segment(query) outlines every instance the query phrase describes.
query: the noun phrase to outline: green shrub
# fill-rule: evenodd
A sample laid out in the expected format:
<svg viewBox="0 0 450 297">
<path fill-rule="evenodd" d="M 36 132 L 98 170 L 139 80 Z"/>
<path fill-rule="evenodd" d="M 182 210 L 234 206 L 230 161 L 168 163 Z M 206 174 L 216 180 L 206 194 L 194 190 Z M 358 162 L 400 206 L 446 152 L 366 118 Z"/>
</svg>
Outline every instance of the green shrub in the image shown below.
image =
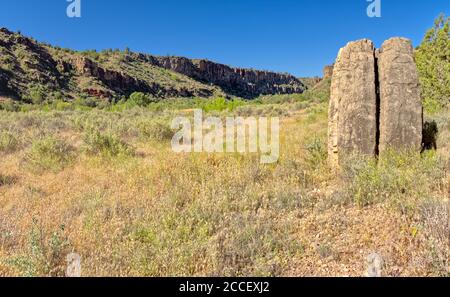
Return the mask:
<svg viewBox="0 0 450 297">
<path fill-rule="evenodd" d="M 139 92 L 135 92 L 131 94 L 127 103 L 133 105 L 137 106 L 141 106 L 141 107 L 149 105 L 151 103 L 156 102 L 155 98 L 152 98 L 150 95 Z"/>
<path fill-rule="evenodd" d="M 232 100 L 228 100 L 224 98 L 217 98 L 215 99 L 207 100 L 202 107 L 202 108 L 205 112 L 216 111 L 233 111 L 238 107 L 246 104 L 245 103 L 245 102 L 241 100 L 236 99 Z"/>
<path fill-rule="evenodd" d="M 317 166 L 325 164 L 327 159 L 327 145 L 325 140 L 321 138 L 315 137 L 307 143 L 305 147 L 307 153 L 305 157 L 307 164 L 313 168 L 316 168 Z"/>
<path fill-rule="evenodd" d="M 66 166 L 73 160 L 74 156 L 74 149 L 64 141 L 51 136 L 45 138 L 34 141 L 25 156 L 25 160 L 28 165 L 33 169 L 40 171 L 47 171 L 45 170 L 56 171 L 62 170 Z"/>
<path fill-rule="evenodd" d="M 10 258 L 7 262 L 18 270 L 22 276 L 28 277 L 45 276 L 61 277 L 65 275 L 66 265 L 66 257 L 70 250 L 70 243 L 65 233 L 65 226 L 60 226 L 60 229 L 47 235 L 36 219 L 33 219 L 33 226 L 29 233 L 28 240 L 29 250 L 29 254 Z"/>
<path fill-rule="evenodd" d="M 49 98 L 52 101 L 63 101 L 64 99 L 64 94 L 59 91 L 53 91 L 55 92 L 51 92 Z"/>
<path fill-rule="evenodd" d="M 442 106 L 442 104 L 438 101 L 434 99 L 430 98 L 426 98 L 422 101 L 423 103 L 423 107 L 427 114 L 432 115 L 436 114 L 437 113 L 441 110 Z"/>
<path fill-rule="evenodd" d="M 141 274 L 147 276 L 170 275 L 180 276 L 191 275 L 199 269 L 199 265 L 207 265 L 211 273 L 224 276 L 243 276 L 247 275 L 262 276 L 271 276 L 280 275 L 284 257 L 288 258 L 303 251 L 303 245 L 291 237 L 292 226 L 279 222 L 272 217 L 262 218 L 244 210 L 244 205 L 249 207 L 250 197 L 244 195 L 237 201 L 235 207 L 242 207 L 240 212 L 229 212 L 224 205 L 226 197 L 216 197 L 209 203 L 200 200 L 190 203 L 184 203 L 180 206 L 176 207 L 173 203 L 177 204 L 177 197 L 172 197 L 164 202 L 159 202 L 162 208 L 152 216 L 152 220 L 145 224 L 137 226 L 131 235 L 135 244 L 135 249 L 142 251 L 135 254 L 137 258 L 134 262 Z M 201 255 L 203 263 L 199 263 L 197 255 Z"/>
<path fill-rule="evenodd" d="M 173 138 L 174 132 L 171 128 L 168 122 L 161 120 L 144 120 L 139 123 L 138 126 L 140 136 L 145 139 L 150 139 L 160 141 L 169 140 Z"/>
<path fill-rule="evenodd" d="M 17 138 L 11 133 L 9 132 L 4 131 L 0 132 L 0 152 L 5 152 L 7 153 L 12 152 L 16 150 L 19 144 L 19 142 Z"/>
<path fill-rule="evenodd" d="M 97 107 L 98 103 L 98 102 L 96 99 L 88 97 L 89 98 L 79 98 L 75 99 L 73 103 L 77 106 L 93 108 Z"/>
<path fill-rule="evenodd" d="M 74 109 L 74 105 L 71 103 L 60 100 L 57 100 L 53 101 L 49 107 L 51 107 L 51 110 L 61 111 L 72 110 Z"/>
<path fill-rule="evenodd" d="M 380 202 L 388 201 L 396 208 L 404 212 L 409 212 L 418 206 L 421 200 L 428 199 L 435 188 L 443 181 L 447 160 L 443 160 L 434 152 L 427 152 L 421 155 L 415 152 L 408 152 L 402 153 L 390 150 L 381 155 L 378 161 L 373 158 L 368 158 L 354 157 L 347 160 L 344 166 L 344 175 L 350 184 L 348 193 L 358 205 L 363 206 Z"/>
<path fill-rule="evenodd" d="M 130 156 L 134 154 L 134 150 L 126 143 L 120 140 L 116 135 L 108 133 L 108 134 L 101 133 L 100 131 L 93 128 L 90 128 L 84 133 L 83 138 L 85 145 L 85 149 L 88 154 L 93 155 L 100 155 L 108 157 L 125 156 Z"/>
<path fill-rule="evenodd" d="M 261 276 L 273 276 L 280 275 L 282 270 L 282 264 L 280 258 L 284 256 L 289 257 L 303 251 L 301 243 L 291 240 L 289 234 L 290 226 L 281 226 L 270 220 L 265 220 L 245 214 L 237 214 L 237 213 L 224 220 L 221 232 L 218 232 L 215 242 L 215 246 L 217 246 L 216 257 L 218 273 L 227 276 L 239 277 L 248 275 Z"/>
<path fill-rule="evenodd" d="M 20 108 L 19 104 L 18 104 L 11 100 L 6 100 L 8 101 L 0 102 L 0 111 L 2 110 L 10 112 L 15 112 L 19 110 Z"/>
<path fill-rule="evenodd" d="M 41 85 L 36 85 L 30 84 L 28 87 L 28 95 L 30 100 L 35 104 L 42 104 L 46 99 L 47 93 L 48 93 L 45 87 Z"/>
</svg>

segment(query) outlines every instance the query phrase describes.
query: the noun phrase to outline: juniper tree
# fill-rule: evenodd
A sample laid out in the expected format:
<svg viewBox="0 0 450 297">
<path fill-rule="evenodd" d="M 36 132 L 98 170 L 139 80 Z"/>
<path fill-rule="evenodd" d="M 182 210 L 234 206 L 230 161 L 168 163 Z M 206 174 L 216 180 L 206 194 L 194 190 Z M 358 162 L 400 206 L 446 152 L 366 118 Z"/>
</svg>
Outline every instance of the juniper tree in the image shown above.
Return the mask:
<svg viewBox="0 0 450 297">
<path fill-rule="evenodd" d="M 440 108 L 445 106 L 449 107 L 450 103 L 450 18 L 442 14 L 436 19 L 434 26 L 426 34 L 422 43 L 418 48 L 416 52 L 416 60 L 422 87 L 422 94 L 424 101 L 425 108 L 429 111 L 435 111 Z"/>
</svg>

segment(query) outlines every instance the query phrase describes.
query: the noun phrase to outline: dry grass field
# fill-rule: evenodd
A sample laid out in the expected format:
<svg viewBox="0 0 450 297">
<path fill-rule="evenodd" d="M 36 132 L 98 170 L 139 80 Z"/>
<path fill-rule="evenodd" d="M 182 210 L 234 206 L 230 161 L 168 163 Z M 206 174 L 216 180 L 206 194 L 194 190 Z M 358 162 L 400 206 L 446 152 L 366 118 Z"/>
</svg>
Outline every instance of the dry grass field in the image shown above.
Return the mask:
<svg viewBox="0 0 450 297">
<path fill-rule="evenodd" d="M 169 127 L 170 120 L 180 111 L 151 111 L 142 107 L 114 112 L 95 109 L 85 110 L 9 112 L 0 110 L 0 276 L 63 276 L 66 268 L 66 255 L 74 251 L 82 256 L 82 272 L 84 276 L 359 276 L 365 275 L 367 256 L 374 251 L 384 258 L 384 276 L 450 276 L 450 115 L 442 112 L 433 116 L 440 128 L 438 151 L 418 154 L 389 152 L 377 161 L 356 156 L 339 172 L 331 172 L 326 163 L 327 104 L 318 102 L 308 104 L 280 103 L 243 106 L 231 112 L 210 112 L 221 116 L 232 114 L 277 115 L 281 117 L 281 155 L 278 164 L 261 165 L 256 154 L 177 154 L 171 151 L 170 140 L 173 134 Z"/>
</svg>

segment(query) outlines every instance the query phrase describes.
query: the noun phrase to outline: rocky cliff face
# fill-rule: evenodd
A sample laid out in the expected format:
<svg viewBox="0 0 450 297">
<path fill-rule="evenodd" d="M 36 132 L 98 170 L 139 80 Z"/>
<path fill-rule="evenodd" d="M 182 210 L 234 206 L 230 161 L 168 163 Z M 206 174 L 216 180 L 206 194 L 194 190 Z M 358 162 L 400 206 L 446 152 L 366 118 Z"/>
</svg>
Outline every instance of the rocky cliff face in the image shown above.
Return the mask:
<svg viewBox="0 0 450 297">
<path fill-rule="evenodd" d="M 153 80 L 138 78 L 138 75 L 132 76 L 123 71 L 118 71 L 107 68 L 94 61 L 82 56 L 76 56 L 69 64 L 68 69 L 74 68 L 77 75 L 88 78 L 92 78 L 99 81 L 111 91 L 111 92 L 88 88 L 82 90 L 92 96 L 99 97 L 111 97 L 111 94 L 117 94 L 128 95 L 134 92 L 141 92 L 150 94 L 156 97 L 166 98 L 171 97 L 209 97 L 214 94 L 214 90 L 210 88 L 198 86 L 170 85 L 160 83 L 157 79 Z"/>
<path fill-rule="evenodd" d="M 64 77 L 57 70 L 57 62 L 52 55 L 50 55 L 42 45 L 34 41 L 19 34 L 16 34 L 4 28 L 0 28 L 0 95 L 17 97 L 23 94 L 28 85 L 45 84 L 52 88 L 63 88 L 66 82 Z"/>
<path fill-rule="evenodd" d="M 89 59 L 84 57 L 77 57 L 73 60 L 73 64 L 69 64 L 69 68 L 74 67 L 78 75 L 89 77 L 93 77 L 101 81 L 107 86 L 113 90 L 126 93 L 131 91 L 148 92 L 148 93 L 153 92 L 152 88 L 146 83 L 137 79 L 126 74 L 111 70 L 103 68 L 96 63 Z"/>
<path fill-rule="evenodd" d="M 130 94 L 137 91 L 148 93 L 160 98 L 177 97 L 210 97 L 216 95 L 227 96 L 237 96 L 249 99 L 268 94 L 281 94 L 302 93 L 306 88 L 300 80 L 291 75 L 258 70 L 234 68 L 205 60 L 194 60 L 181 57 L 159 57 L 143 54 L 118 52 L 92 53 L 79 53 L 68 50 L 64 50 L 41 44 L 31 39 L 3 28 L 0 32 L 0 95 L 21 98 L 26 98 L 29 94 L 30 86 L 39 85 L 49 92 L 60 92 L 72 98 L 82 95 L 104 98 L 111 98 Z"/>
<path fill-rule="evenodd" d="M 234 68 L 205 60 L 193 60 L 177 57 L 155 57 L 152 62 L 156 65 L 185 75 L 197 80 L 219 86 L 222 89 L 227 93 L 246 98 L 253 98 L 260 95 L 301 93 L 306 89 L 304 85 L 300 80 L 293 76 L 288 74 L 283 74 L 265 71 L 259 71 L 250 69 Z"/>
</svg>

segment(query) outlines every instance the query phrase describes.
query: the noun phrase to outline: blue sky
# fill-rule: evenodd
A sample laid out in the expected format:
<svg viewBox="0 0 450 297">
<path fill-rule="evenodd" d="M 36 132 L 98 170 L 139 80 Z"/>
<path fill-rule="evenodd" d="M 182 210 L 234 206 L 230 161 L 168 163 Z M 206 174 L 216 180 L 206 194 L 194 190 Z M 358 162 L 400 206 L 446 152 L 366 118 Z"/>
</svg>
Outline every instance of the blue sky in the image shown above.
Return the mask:
<svg viewBox="0 0 450 297">
<path fill-rule="evenodd" d="M 441 11 L 450 16 L 450 0 L 382 0 L 382 18 L 369 18 L 366 13 L 367 0 L 129 0 L 125 1 L 111 0 L 82 0 L 82 16 L 79 20 L 66 17 L 67 0 L 0 0 L 0 25 L 55 45 L 76 49 L 130 48 L 135 51 L 161 55 L 174 55 L 208 59 L 230 65 L 291 73 L 300 76 L 320 75 L 324 65 L 332 63 L 339 49 L 349 41 L 369 37 L 379 46 L 384 40 L 393 36 L 403 36 L 412 39 L 415 45 L 419 44 L 427 30 Z"/>
</svg>

